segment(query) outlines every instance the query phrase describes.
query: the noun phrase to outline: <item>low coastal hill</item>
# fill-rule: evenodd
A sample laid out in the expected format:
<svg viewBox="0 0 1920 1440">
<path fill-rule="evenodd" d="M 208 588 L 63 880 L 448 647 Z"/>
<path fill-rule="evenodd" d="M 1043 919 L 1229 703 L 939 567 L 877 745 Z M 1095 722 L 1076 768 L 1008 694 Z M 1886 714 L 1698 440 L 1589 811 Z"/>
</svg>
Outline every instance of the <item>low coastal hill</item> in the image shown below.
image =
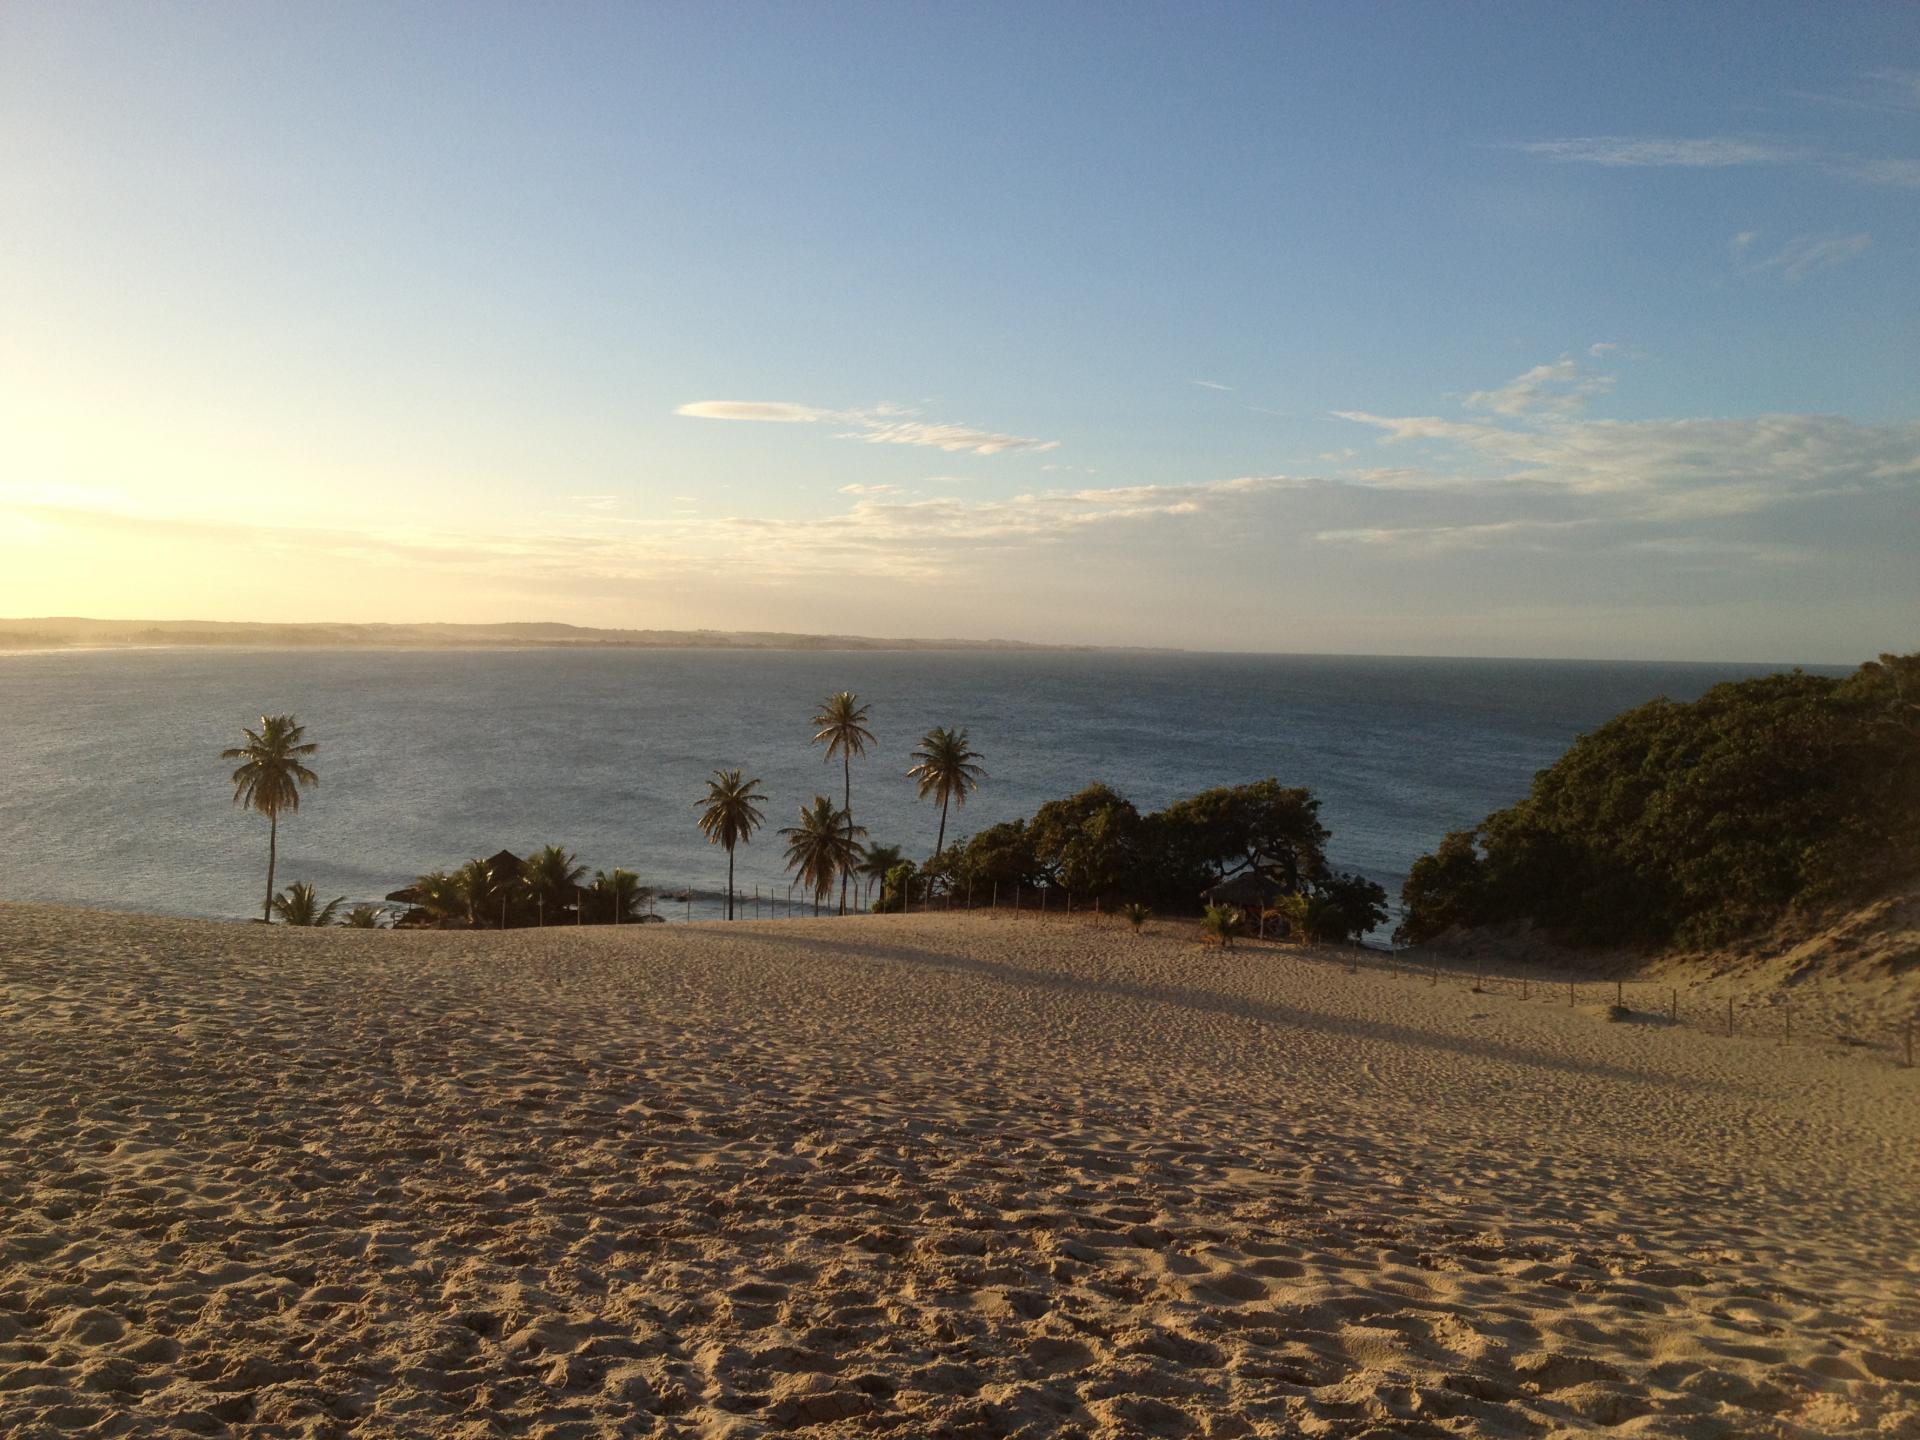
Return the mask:
<svg viewBox="0 0 1920 1440">
<path fill-rule="evenodd" d="M 1890 985 L 1920 966 L 1913 912 L 1920 874 L 1920 657 L 1888 654 L 1843 679 L 1792 672 L 1717 686 L 1691 704 L 1657 700 L 1614 717 L 1537 775 L 1525 799 L 1457 833 L 1414 864 L 1403 891 L 1402 941 L 1416 944 L 1524 933 L 1560 947 L 1661 958 L 1664 963 L 1759 967 L 1778 959 L 1796 981 L 1817 974 Z"/>
<path fill-rule="evenodd" d="M 1004 639 L 900 638 L 749 631 L 590 628 L 555 622 L 519 622 L 488 624 L 416 623 L 278 623 L 183 620 L 157 621 L 51 617 L 0 620 L 0 650 L 176 647 L 306 649 L 351 648 L 444 649 L 555 648 L 705 648 L 750 650 L 981 651 L 1085 651 L 1096 647 L 1040 644 Z"/>
</svg>

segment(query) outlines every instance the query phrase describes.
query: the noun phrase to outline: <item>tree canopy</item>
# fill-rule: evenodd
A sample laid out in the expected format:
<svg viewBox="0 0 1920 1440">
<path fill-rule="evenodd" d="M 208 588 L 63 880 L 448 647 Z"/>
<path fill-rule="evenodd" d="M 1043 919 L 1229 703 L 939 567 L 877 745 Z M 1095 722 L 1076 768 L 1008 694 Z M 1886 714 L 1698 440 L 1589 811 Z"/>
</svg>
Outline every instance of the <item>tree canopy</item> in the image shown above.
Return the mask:
<svg viewBox="0 0 1920 1440">
<path fill-rule="evenodd" d="M 1030 819 L 996 824 L 938 854 L 926 872 L 939 883 L 982 891 L 994 886 L 1048 886 L 1086 895 L 1149 902 L 1168 913 L 1197 913 L 1213 888 L 1246 876 L 1279 894 L 1341 887 L 1341 900 L 1361 932 L 1381 921 L 1384 892 L 1355 876 L 1334 877 L 1324 856 L 1329 833 L 1318 821 L 1319 801 L 1306 789 L 1284 787 L 1271 778 L 1246 784 L 1214 788 L 1146 815 L 1112 786 L 1097 782 L 1073 795 L 1042 804 Z"/>
<path fill-rule="evenodd" d="M 1444 840 L 1435 852 L 1416 862 L 1404 887 L 1402 939 L 1417 943 L 1452 928 L 1524 919 L 1569 942 L 1650 947 L 1716 945 L 1771 924 L 1795 908 L 1818 908 L 1870 893 L 1920 870 L 1920 655 L 1883 656 L 1843 680 L 1791 672 L 1716 686 L 1694 703 L 1654 700 L 1613 718 L 1536 776 L 1527 798 Z"/>
</svg>

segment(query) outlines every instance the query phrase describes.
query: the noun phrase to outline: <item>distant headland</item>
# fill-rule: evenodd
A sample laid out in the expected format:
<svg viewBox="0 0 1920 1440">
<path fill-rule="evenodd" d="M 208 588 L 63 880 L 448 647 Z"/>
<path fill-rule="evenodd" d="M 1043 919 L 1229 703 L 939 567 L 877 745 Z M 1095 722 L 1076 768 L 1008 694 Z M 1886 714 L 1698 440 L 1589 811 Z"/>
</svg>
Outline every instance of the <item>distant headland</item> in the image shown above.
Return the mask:
<svg viewBox="0 0 1920 1440">
<path fill-rule="evenodd" d="M 978 651 L 1088 652 L 1108 647 L 1036 643 L 1002 639 L 902 638 L 750 631 L 591 628 L 555 622 L 473 623 L 292 623 L 205 621 L 151 621 L 50 617 L 0 620 L 0 651 L 81 648 L 247 648 L 490 649 L 513 648 L 635 649 L 701 648 L 802 651 Z"/>
</svg>

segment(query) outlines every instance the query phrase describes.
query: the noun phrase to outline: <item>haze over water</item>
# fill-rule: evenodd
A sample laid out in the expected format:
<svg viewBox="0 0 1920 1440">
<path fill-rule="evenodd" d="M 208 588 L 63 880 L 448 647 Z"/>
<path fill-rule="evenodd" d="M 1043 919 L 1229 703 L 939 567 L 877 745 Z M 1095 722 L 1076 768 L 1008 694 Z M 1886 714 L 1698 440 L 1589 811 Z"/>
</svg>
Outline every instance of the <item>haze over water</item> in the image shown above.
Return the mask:
<svg viewBox="0 0 1920 1440">
<path fill-rule="evenodd" d="M 282 826 L 278 884 L 311 879 L 326 897 L 378 898 L 422 872 L 497 851 L 563 842 L 594 868 L 630 867 L 664 893 L 694 888 L 693 918 L 717 914 L 726 861 L 696 830 L 694 801 L 713 768 L 739 766 L 765 779 L 768 828 L 739 852 L 738 885 L 787 893 L 777 830 L 816 792 L 839 796 L 840 766 L 824 764 L 806 722 L 824 694 L 849 687 L 870 704 L 877 748 L 854 766 L 853 812 L 874 839 L 922 858 L 932 849 L 939 816 L 904 777 L 915 741 L 932 725 L 966 726 L 986 761 L 988 783 L 949 823 L 949 841 L 1104 779 L 1147 810 L 1206 787 L 1272 776 L 1320 795 L 1334 864 L 1375 877 L 1395 894 L 1411 862 L 1445 834 L 1517 799 L 1578 734 L 1657 694 L 1680 700 L 1765 667 L 1699 664 L 1082 653 L 814 653 L 705 651 L 263 652 L 169 650 L 0 656 L 0 896 L 217 916 L 257 915 L 264 884 L 266 822 L 232 807 L 220 752 L 263 712 L 294 712 L 318 742 L 320 783 Z"/>
</svg>

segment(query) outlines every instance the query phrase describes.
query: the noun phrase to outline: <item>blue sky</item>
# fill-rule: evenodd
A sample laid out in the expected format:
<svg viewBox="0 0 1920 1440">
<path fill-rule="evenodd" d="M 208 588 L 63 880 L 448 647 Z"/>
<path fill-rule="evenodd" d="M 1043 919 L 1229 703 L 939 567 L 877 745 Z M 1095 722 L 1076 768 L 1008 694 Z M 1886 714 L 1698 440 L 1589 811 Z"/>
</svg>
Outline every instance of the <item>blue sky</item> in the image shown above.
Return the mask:
<svg viewBox="0 0 1920 1440">
<path fill-rule="evenodd" d="M 15 3 L 0 8 L 0 539 L 0 613 L 304 619 L 565 619 L 588 624 L 765 628 L 1298 650 L 1842 660 L 1912 643 L 1920 577 L 1920 15 L 1908 6 L 81 6 Z"/>
</svg>

